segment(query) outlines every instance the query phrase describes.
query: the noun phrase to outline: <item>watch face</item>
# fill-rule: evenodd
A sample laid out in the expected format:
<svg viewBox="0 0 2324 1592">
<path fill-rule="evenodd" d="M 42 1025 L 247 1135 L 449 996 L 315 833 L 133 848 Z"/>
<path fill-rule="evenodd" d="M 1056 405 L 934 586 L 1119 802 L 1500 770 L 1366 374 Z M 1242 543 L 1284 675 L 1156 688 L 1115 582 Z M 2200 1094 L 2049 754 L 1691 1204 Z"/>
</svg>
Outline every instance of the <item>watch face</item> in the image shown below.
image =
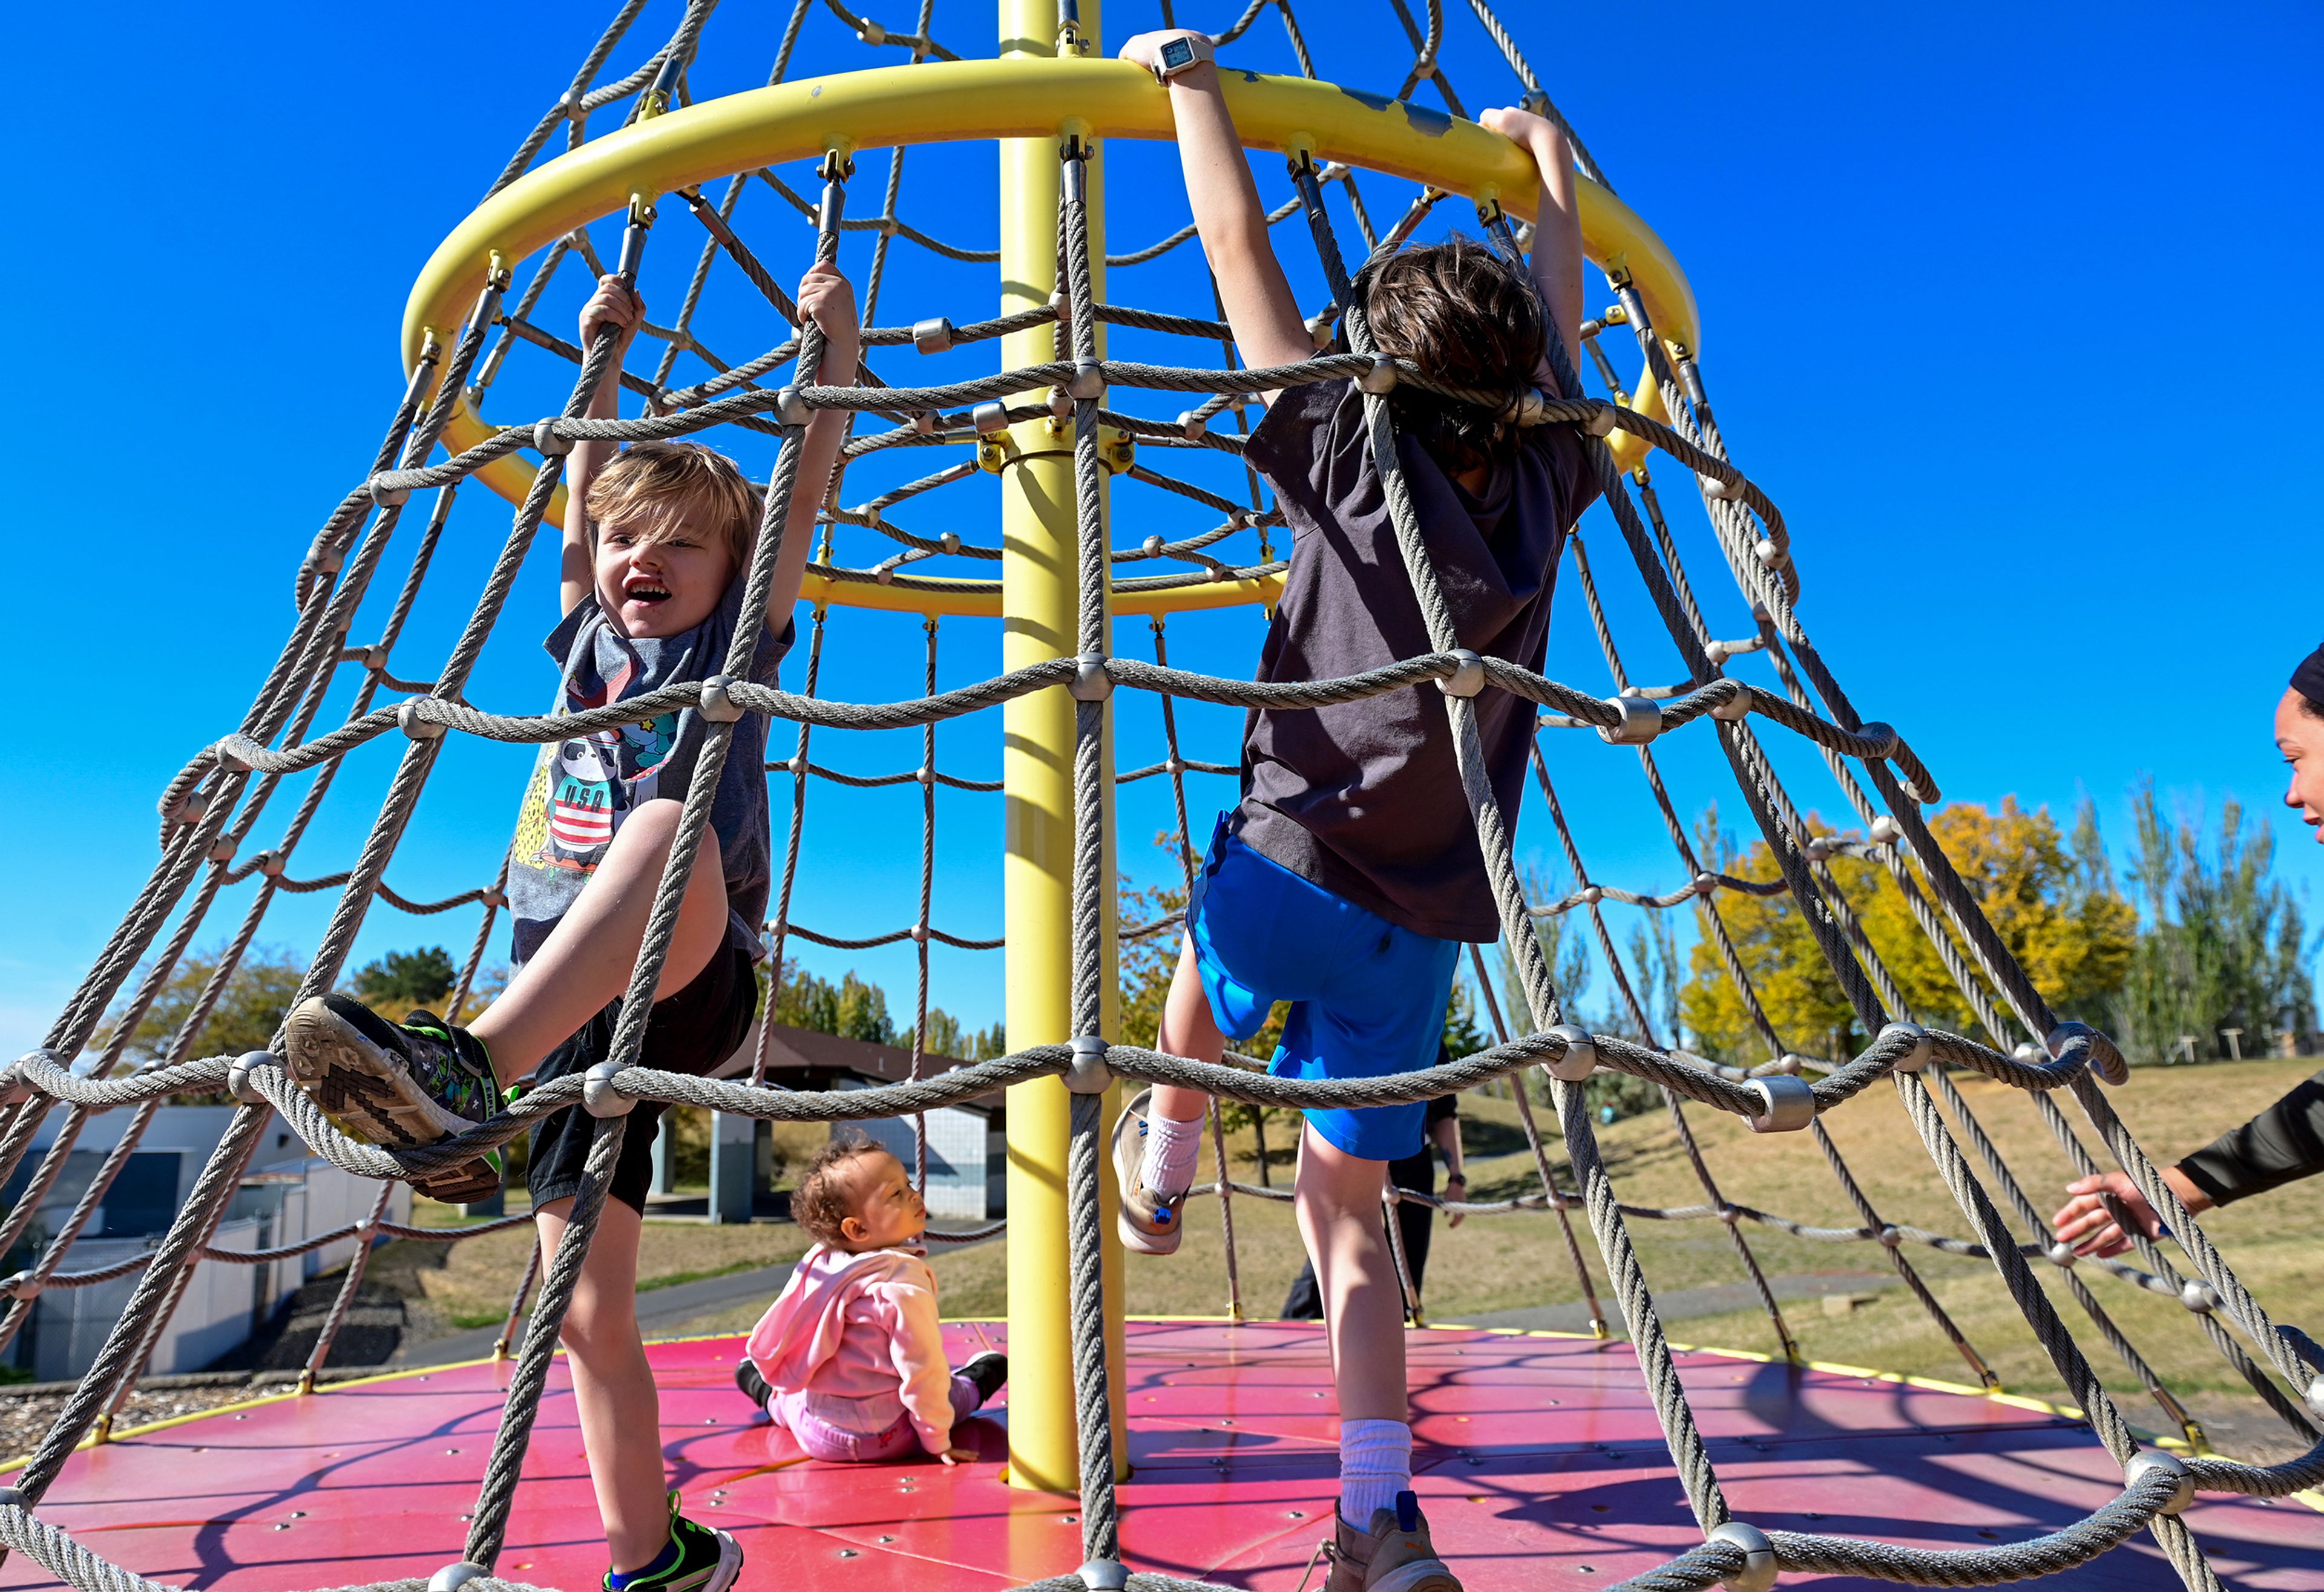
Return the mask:
<svg viewBox="0 0 2324 1592">
<path fill-rule="evenodd" d="M 1190 40 L 1181 37 L 1167 41 L 1161 47 L 1160 59 L 1165 70 L 1176 70 L 1193 64 L 1195 59 L 1195 51 Z"/>
</svg>

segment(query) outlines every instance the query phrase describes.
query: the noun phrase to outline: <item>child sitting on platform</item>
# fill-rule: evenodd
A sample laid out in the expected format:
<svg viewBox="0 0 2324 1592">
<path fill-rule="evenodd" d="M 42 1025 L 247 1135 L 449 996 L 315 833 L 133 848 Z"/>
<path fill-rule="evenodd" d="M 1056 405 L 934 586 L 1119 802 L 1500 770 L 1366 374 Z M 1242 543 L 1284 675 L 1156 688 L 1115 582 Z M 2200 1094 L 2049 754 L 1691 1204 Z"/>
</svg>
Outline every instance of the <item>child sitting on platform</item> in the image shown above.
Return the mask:
<svg viewBox="0 0 2324 1592">
<path fill-rule="evenodd" d="M 1006 1382 L 1007 1358 L 995 1351 L 976 1356 L 957 1372 L 948 1370 L 938 1323 L 936 1279 L 921 1247 L 927 1210 L 896 1156 L 858 1135 L 834 1138 L 812 1160 L 791 1201 L 795 1220 L 816 1242 L 797 1265 L 787 1285 L 750 1336 L 737 1386 L 788 1431 L 811 1458 L 828 1461 L 872 1462 L 923 1452 L 950 1465 L 974 1459 L 978 1450 L 955 1442 L 955 1425 L 990 1401 Z"/>
<path fill-rule="evenodd" d="M 511 1086 L 576 1075 L 610 1058 L 627 989 L 709 726 L 691 706 L 544 744 L 521 806 L 505 887 L 513 922 L 512 974 L 503 992 L 466 1028 L 420 1011 L 396 1026 L 338 994 L 303 1001 L 286 1021 L 287 1071 L 345 1133 L 396 1149 L 430 1144 L 488 1118 Z M 764 512 L 760 495 L 732 461 L 696 444 L 578 442 L 570 450 L 561 568 L 562 620 L 546 641 L 562 677 L 553 712 L 575 713 L 724 672 Z M 637 1252 L 660 1105 L 641 1100 L 632 1109 L 592 1242 L 561 1324 L 586 1456 L 608 1545 L 607 1592 L 724 1592 L 738 1578 L 743 1555 L 733 1535 L 686 1520 L 666 1486 L 656 1389 L 634 1312 Z M 759 930 L 769 896 L 770 846 L 761 715 L 736 720 L 636 1060 L 646 1068 L 707 1074 L 738 1049 L 756 1009 Z M 793 635 L 791 617 L 846 417 L 825 409 L 807 428 L 788 520 L 763 532 L 780 537 L 763 627 L 749 649 L 748 679 L 770 684 Z M 596 1120 L 576 1105 L 534 1128 L 528 1179 L 542 1253 L 556 1254 L 581 1189 Z M 824 332 L 821 383 L 853 383 L 862 345 L 852 287 L 834 266 L 818 263 L 801 282 L 797 302 Z M 615 418 L 621 354 L 644 319 L 643 301 L 617 276 L 605 276 L 580 316 L 583 347 L 611 325 L 621 346 L 587 406 L 588 419 Z M 412 1182 L 441 1201 L 479 1201 L 500 1187 L 499 1167 L 482 1156 Z"/>
<path fill-rule="evenodd" d="M 1419 1070 L 1434 1062 L 1461 943 L 1494 941 L 1501 930 L 1439 692 L 1421 686 L 1322 708 L 1251 712 L 1246 723 L 1240 805 L 1222 817 L 1189 902 L 1182 957 L 1160 1023 L 1157 1049 L 1207 1062 L 1262 1026 L 1276 1001 L 1292 1003 L 1272 1072 L 1299 1079 L 1352 1079 Z M 1541 181 L 1531 275 L 1466 240 L 1397 251 L 1367 262 L 1351 285 L 1378 346 L 1451 385 L 1504 397 L 1492 410 L 1442 400 L 1406 383 L 1390 393 L 1401 472 L 1462 648 L 1537 670 L 1543 666 L 1554 574 L 1569 527 L 1597 492 L 1572 426 L 1517 427 L 1525 392 L 1548 388 L 1547 334 L 1577 355 L 1583 265 L 1570 155 L 1562 132 L 1544 117 L 1504 108 L 1480 119 L 1532 154 Z M 1307 1111 L 1296 1184 L 1296 1216 L 1321 1287 L 1341 1421 L 1341 1493 L 1327 1592 L 1459 1592 L 1459 1583 L 1436 1553 L 1413 1494 L 1401 1296 L 1379 1210 L 1386 1164 L 1421 1149 L 1424 1105 Z M 1294 539 L 1283 591 L 1259 660 L 1259 679 L 1280 683 L 1348 676 L 1434 650 L 1397 539 L 1370 440 L 1363 394 L 1344 378 L 1260 395 L 1270 407 L 1243 451 L 1272 484 Z M 1244 364 L 1289 366 L 1314 357 L 1310 329 L 1269 244 L 1267 220 L 1204 36 L 1174 29 L 1134 38 L 1120 53 L 1167 81 L 1192 213 Z M 1149 1255 L 1175 1251 L 1207 1101 L 1200 1090 L 1158 1086 L 1123 1112 L 1114 1142 L 1124 1244 Z M 1474 699 L 1486 773 L 1507 820 L 1516 821 L 1536 713 L 1531 703 L 1490 688 Z"/>
</svg>

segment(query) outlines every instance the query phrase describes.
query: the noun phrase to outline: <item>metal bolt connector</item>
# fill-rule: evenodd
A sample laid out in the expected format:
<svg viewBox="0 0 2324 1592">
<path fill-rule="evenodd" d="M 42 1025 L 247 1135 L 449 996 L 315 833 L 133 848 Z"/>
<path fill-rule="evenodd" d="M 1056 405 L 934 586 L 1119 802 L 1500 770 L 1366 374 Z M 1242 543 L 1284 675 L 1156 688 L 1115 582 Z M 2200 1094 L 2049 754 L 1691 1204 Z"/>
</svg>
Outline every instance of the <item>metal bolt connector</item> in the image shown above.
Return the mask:
<svg viewBox="0 0 2324 1592">
<path fill-rule="evenodd" d="M 1561 1025 L 1547 1030 L 1549 1034 L 1565 1042 L 1563 1054 L 1546 1063 L 1553 1076 L 1568 1082 L 1583 1082 L 1595 1072 L 1598 1063 L 1597 1049 L 1594 1038 L 1587 1030 L 1573 1025 Z"/>
<path fill-rule="evenodd" d="M 1608 701 L 1621 715 L 1620 722 L 1614 726 L 1599 728 L 1598 732 L 1602 740 L 1613 745 L 1642 745 L 1650 742 L 1660 733 L 1663 724 L 1660 704 L 1655 700 L 1626 692 Z"/>
<path fill-rule="evenodd" d="M 702 685 L 699 711 L 705 720 L 714 722 L 732 722 L 740 720 L 745 713 L 744 706 L 732 698 L 730 689 L 736 682 L 724 673 L 706 677 Z"/>
<path fill-rule="evenodd" d="M 620 1064 L 609 1060 L 594 1065 L 586 1072 L 584 1084 L 584 1106 L 592 1117 L 609 1118 L 627 1115 L 635 1104 L 634 1100 L 623 1094 L 615 1087 L 613 1080 L 622 1069 Z"/>
<path fill-rule="evenodd" d="M 1745 1087 L 1759 1094 L 1763 1109 L 1747 1118 L 1748 1125 L 1756 1133 L 1790 1132 L 1805 1128 L 1816 1119 L 1816 1102 L 1812 1086 L 1801 1078 L 1780 1075 L 1748 1080 Z"/>
<path fill-rule="evenodd" d="M 1075 675 L 1069 687 L 1070 694 L 1078 701 L 1102 702 L 1110 696 L 1113 684 L 1107 671 L 1105 658 L 1101 655 L 1093 653 L 1077 656 Z"/>
<path fill-rule="evenodd" d="M 1894 1071 L 1918 1072 L 1934 1057 L 1930 1033 L 1921 1025 L 1906 1022 L 1886 1024 L 1880 1031 L 1876 1042 L 1903 1040 L 1909 1047 L 1894 1063 Z"/>
<path fill-rule="evenodd" d="M 2172 1478 L 2175 1484 L 2172 1496 L 2161 1506 L 2160 1514 L 2175 1516 L 2193 1503 L 2195 1496 L 2194 1479 L 2182 1461 L 2169 1453 L 2149 1449 L 2135 1454 L 2125 1468 L 2126 1486 L 2135 1486 L 2151 1475 L 2160 1474 Z"/>
<path fill-rule="evenodd" d="M 1078 1035 L 1071 1041 L 1073 1061 L 1063 1080 L 1070 1091 L 1078 1094 L 1101 1094 L 1111 1083 L 1113 1075 L 1106 1061 L 1108 1044 L 1101 1035 Z"/>
<path fill-rule="evenodd" d="M 1720 1584 L 1730 1592 L 1767 1592 L 1775 1585 L 1779 1568 L 1772 1542 L 1763 1530 L 1738 1521 L 1729 1521 L 1708 1532 L 1708 1541 L 1729 1543 L 1743 1551 L 1745 1565 L 1738 1570 L 1722 1578 Z"/>
<path fill-rule="evenodd" d="M 399 704 L 395 713 L 399 727 L 411 741 L 420 741 L 439 740 L 445 732 L 445 726 L 424 718 L 420 710 L 432 699 L 421 697 L 410 699 Z"/>
<path fill-rule="evenodd" d="M 1455 673 L 1436 682 L 1445 695 L 1463 698 L 1475 697 L 1487 683 L 1483 661 L 1479 654 L 1464 649 L 1455 649 L 1450 654 L 1456 661 Z"/>
</svg>

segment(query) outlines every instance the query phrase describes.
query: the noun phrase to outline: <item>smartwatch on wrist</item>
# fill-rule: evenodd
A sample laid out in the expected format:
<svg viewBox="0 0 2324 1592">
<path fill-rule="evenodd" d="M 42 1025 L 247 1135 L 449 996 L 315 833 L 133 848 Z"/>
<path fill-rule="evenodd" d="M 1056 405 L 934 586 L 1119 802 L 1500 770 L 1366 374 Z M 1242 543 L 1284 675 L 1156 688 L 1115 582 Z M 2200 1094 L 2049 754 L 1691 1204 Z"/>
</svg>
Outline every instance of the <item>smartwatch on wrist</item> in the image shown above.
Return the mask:
<svg viewBox="0 0 2324 1592">
<path fill-rule="evenodd" d="M 1213 61 L 1215 58 L 1213 44 L 1207 37 L 1195 32 L 1183 32 L 1164 41 L 1158 48 L 1155 70 L 1157 82 L 1165 84 L 1202 64 Z"/>
</svg>

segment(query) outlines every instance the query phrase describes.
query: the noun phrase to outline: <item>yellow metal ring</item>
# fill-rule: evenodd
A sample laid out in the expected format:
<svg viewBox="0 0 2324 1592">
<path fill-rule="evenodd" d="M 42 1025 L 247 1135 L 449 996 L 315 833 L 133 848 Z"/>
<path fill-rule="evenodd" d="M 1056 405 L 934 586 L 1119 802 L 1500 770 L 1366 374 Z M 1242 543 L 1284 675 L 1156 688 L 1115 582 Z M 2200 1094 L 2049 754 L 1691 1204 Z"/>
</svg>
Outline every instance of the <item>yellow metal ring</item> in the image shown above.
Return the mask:
<svg viewBox="0 0 2324 1592">
<path fill-rule="evenodd" d="M 1069 117 L 1084 121 L 1097 136 L 1169 141 L 1176 136 L 1167 92 L 1143 69 L 1120 61 L 1018 59 L 917 64 L 811 78 L 717 98 L 635 123 L 553 160 L 482 203 L 438 247 L 413 285 L 402 324 L 403 368 L 410 373 L 431 333 L 448 344 L 499 260 L 521 260 L 579 226 L 627 207 L 634 192 L 669 192 L 740 171 L 845 149 L 1053 134 Z M 1428 184 L 1476 199 L 1498 197 L 1509 211 L 1531 219 L 1538 175 L 1528 153 L 1476 124 L 1311 79 L 1226 71 L 1224 89 L 1242 142 L 1255 149 L 1310 148 L 1315 156 Z M 1692 290 L 1669 250 L 1636 213 L 1599 185 L 1576 178 L 1585 252 L 1604 269 L 1633 280 L 1662 338 L 1700 353 L 1700 328 Z M 948 614 L 997 614 L 1000 590 L 931 592 L 810 578 L 803 594 L 809 601 Z M 1115 612 L 1166 612 L 1271 600 L 1277 582 L 1213 583 L 1115 596 Z M 476 475 L 504 499 L 521 501 L 534 471 L 512 456 L 484 465 Z M 462 402 L 443 438 L 455 454 L 483 441 L 496 430 Z M 1642 461 L 1645 445 L 1618 430 L 1607 440 L 1626 470 Z M 1633 407 L 1655 419 L 1667 419 L 1656 384 L 1642 380 Z"/>
</svg>

